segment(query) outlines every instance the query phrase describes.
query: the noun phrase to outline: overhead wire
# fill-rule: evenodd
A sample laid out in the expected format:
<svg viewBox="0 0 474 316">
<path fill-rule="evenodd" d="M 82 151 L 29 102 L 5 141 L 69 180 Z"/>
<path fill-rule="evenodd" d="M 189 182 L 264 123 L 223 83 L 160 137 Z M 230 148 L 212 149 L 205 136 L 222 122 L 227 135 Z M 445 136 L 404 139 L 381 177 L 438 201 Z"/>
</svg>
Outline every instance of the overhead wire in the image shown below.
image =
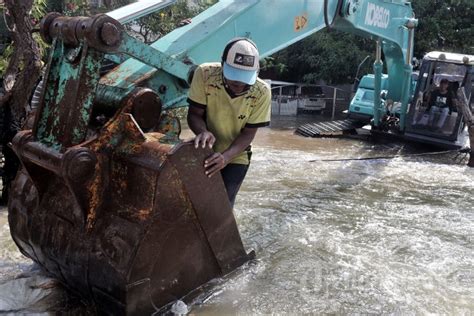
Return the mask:
<svg viewBox="0 0 474 316">
<path fill-rule="evenodd" d="M 360 157 L 350 158 L 325 159 L 317 159 L 307 161 L 309 162 L 334 162 L 353 161 L 376 160 L 383 160 L 410 157 L 429 156 L 446 154 L 451 153 L 458 153 L 457 157 L 462 154 L 467 154 L 469 151 L 469 149 L 455 149 L 453 150 L 449 150 L 433 152 L 429 152 L 409 154 L 401 154 L 385 156 Z"/>
</svg>

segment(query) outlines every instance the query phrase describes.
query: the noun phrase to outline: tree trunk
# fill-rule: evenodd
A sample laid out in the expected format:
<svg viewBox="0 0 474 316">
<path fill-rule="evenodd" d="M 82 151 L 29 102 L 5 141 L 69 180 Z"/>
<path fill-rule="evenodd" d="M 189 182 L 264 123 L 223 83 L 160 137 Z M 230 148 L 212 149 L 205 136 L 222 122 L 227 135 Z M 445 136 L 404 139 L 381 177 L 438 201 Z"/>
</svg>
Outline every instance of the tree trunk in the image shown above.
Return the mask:
<svg viewBox="0 0 474 316">
<path fill-rule="evenodd" d="M 474 167 L 474 125 L 472 125 L 468 127 L 470 142 L 470 150 L 471 148 L 470 154 L 470 158 L 468 164 L 469 167 Z"/>
<path fill-rule="evenodd" d="M 472 112 L 469 106 L 468 100 L 463 90 L 458 95 L 459 102 L 457 102 L 458 112 L 462 113 L 464 122 L 468 128 L 470 143 L 470 158 L 468 164 L 469 167 L 474 167 L 474 117 Z"/>
<path fill-rule="evenodd" d="M 29 14 L 33 4 L 33 0 L 5 0 L 6 10 L 6 19 L 7 23 L 13 43 L 13 53 L 4 77 L 4 88 L 7 96 L 0 105 L 2 107 L 9 106 L 12 115 L 12 119 L 18 124 L 24 120 L 29 99 L 38 79 L 40 75 L 41 61 L 40 51 L 38 45 L 32 36 L 32 26 Z"/>
<path fill-rule="evenodd" d="M 26 113 L 30 97 L 34 89 L 40 75 L 41 59 L 39 47 L 32 35 L 32 25 L 29 14 L 32 8 L 33 0 L 5 0 L 6 11 L 5 18 L 13 44 L 13 52 L 8 66 L 6 70 L 3 83 L 5 92 L 4 96 L 0 98 L 0 109 L 3 113 L 4 118 L 2 136 L 2 151 L 5 159 L 3 176 L 2 177 L 3 183 L 2 202 L 5 203 L 8 197 L 8 191 L 9 185 L 16 175 L 19 163 L 18 159 L 8 145 L 19 130 L 26 117 Z"/>
</svg>

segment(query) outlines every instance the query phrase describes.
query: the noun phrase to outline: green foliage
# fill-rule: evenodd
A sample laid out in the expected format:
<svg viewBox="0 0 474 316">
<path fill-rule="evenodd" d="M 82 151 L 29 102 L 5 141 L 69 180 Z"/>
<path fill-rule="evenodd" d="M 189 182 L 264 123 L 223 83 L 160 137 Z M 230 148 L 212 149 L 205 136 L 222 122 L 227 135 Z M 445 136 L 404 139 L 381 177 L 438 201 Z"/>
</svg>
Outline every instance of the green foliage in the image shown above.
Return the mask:
<svg viewBox="0 0 474 316">
<path fill-rule="evenodd" d="M 470 0 L 413 0 L 412 3 L 414 10 L 419 21 L 419 25 L 416 30 L 415 41 L 415 57 L 422 58 L 424 54 L 430 51 L 439 50 L 470 54 L 474 54 L 474 1 Z"/>
<path fill-rule="evenodd" d="M 35 28 L 39 28 L 39 24 L 43 16 L 47 14 L 47 9 L 48 1 L 46 0 L 35 0 L 32 9 L 31 14 L 30 12 L 32 23 L 33 23 Z M 49 48 L 49 45 L 44 42 L 38 32 L 34 32 L 36 33 L 33 33 L 33 38 L 37 43 L 39 47 L 40 53 L 41 56 L 45 56 L 48 48 Z"/>
<path fill-rule="evenodd" d="M 285 70 L 277 77 L 272 79 L 280 79 L 289 81 L 314 83 L 322 79 L 329 84 L 352 83 L 359 63 L 368 55 L 374 56 L 375 42 L 345 33 L 321 31 L 303 40 L 272 56 L 272 63 Z M 415 32 L 415 48 L 414 55 L 420 59 L 429 51 L 439 50 L 470 54 L 474 54 L 474 0 L 413 0 L 412 3 L 416 16 L 419 20 L 419 25 Z M 373 57 L 360 69 L 360 74 L 371 73 Z"/>
<path fill-rule="evenodd" d="M 318 83 L 318 81 L 323 80 L 330 84 L 344 83 L 353 81 L 359 63 L 369 54 L 371 54 L 375 46 L 371 41 L 350 34 L 337 32 L 327 32 L 323 31 L 315 34 L 289 47 L 283 51 L 273 56 L 275 60 L 274 64 L 283 64 L 285 70 L 280 78 L 284 80 L 295 82 Z M 371 68 L 370 63 L 366 63 L 360 73 L 369 72 Z"/>
<path fill-rule="evenodd" d="M 103 0 L 102 4 L 99 8 L 91 4 L 93 2 L 90 0 L 46 0 L 51 11 L 56 11 L 68 16 L 90 16 L 101 13 L 105 13 L 126 5 L 135 1 L 131 0 Z"/>
<path fill-rule="evenodd" d="M 38 27 L 41 19 L 46 13 L 47 0 L 34 0 L 34 4 L 30 13 L 31 22 L 34 27 Z M 3 77 L 8 66 L 9 61 L 13 51 L 13 47 L 12 43 L 10 43 L 5 45 L 5 48 L 0 59 L 0 77 Z M 43 54 L 47 48 L 47 43 L 43 42 L 39 34 L 35 33 L 32 37 L 35 39 L 39 46 L 41 54 Z M 0 13 L 2 17 L 6 8 L 3 2 L 0 6 Z"/>
<path fill-rule="evenodd" d="M 84 0 L 68 0 L 67 2 L 65 1 L 64 5 L 63 14 L 70 16 L 88 16 L 90 12 L 89 13 L 89 8 L 88 1 Z"/>
<path fill-rule="evenodd" d="M 64 1 L 62 0 L 47 0 L 47 6 L 46 10 L 49 12 L 63 12 L 64 6 Z"/>
<path fill-rule="evenodd" d="M 368 55 L 373 56 L 375 45 L 372 41 L 345 33 L 321 31 L 262 61 L 262 72 L 275 79 L 313 83 L 323 80 L 331 84 L 352 82 L 359 63 Z M 474 0 L 412 0 L 412 5 L 419 21 L 415 36 L 415 56 L 421 59 L 427 51 L 440 50 L 474 54 Z M 128 28 L 135 30 L 140 38 L 148 43 L 152 42 L 176 28 L 181 21 L 193 17 L 211 5 L 218 0 L 198 0 L 195 5 L 189 5 L 187 0 L 178 0 L 177 3 L 159 12 L 140 19 Z M 56 0 L 64 9 L 64 13 L 68 15 L 87 15 L 91 13 L 86 0 Z M 45 13 L 47 4 L 51 5 L 52 0 L 36 0 L 31 14 L 33 23 L 37 23 Z M 9 45 L 0 58 L 0 76 L 4 73 L 12 49 Z M 107 0 L 107 10 L 124 4 L 129 0 Z M 361 69 L 361 74 L 371 72 L 372 58 Z M 39 43 L 42 51 L 46 50 L 46 45 L 40 40 L 38 34 L 34 34 L 35 38 Z M 0 11 L 3 10 L 4 4 L 0 4 Z"/>
<path fill-rule="evenodd" d="M 3 52 L 1 57 L 0 58 L 0 76 L 2 79 L 8 66 L 8 63 L 10 58 L 13 51 L 13 47 L 11 44 L 7 46 Z"/>
<path fill-rule="evenodd" d="M 128 31 L 137 31 L 137 35 L 146 43 L 151 43 L 175 29 L 181 21 L 191 18 L 204 10 L 213 4 L 217 2 L 217 0 L 204 0 L 198 1 L 193 5 L 189 5 L 186 0 L 178 0 L 174 5 L 170 6 L 159 12 L 143 17 L 133 24 L 128 26 Z"/>
<path fill-rule="evenodd" d="M 32 18 L 33 22 L 33 23 L 37 24 L 41 19 L 47 12 L 46 11 L 47 4 L 47 0 L 35 0 L 30 14 Z"/>
<path fill-rule="evenodd" d="M 277 59 L 273 57 L 265 57 L 260 63 L 260 67 L 261 71 L 269 73 L 270 72 L 274 75 L 276 75 L 280 76 L 287 72 L 287 66 L 283 63 L 279 61 L 277 61 Z"/>
</svg>

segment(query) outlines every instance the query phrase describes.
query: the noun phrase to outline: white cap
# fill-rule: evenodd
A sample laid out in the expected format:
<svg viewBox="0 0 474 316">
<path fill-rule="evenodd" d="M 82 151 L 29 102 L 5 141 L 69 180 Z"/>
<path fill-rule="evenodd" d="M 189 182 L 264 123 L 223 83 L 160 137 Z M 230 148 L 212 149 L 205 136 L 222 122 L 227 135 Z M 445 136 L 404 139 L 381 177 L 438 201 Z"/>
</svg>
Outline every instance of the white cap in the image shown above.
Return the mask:
<svg viewBox="0 0 474 316">
<path fill-rule="evenodd" d="M 255 82 L 259 68 L 259 53 L 255 45 L 246 39 L 241 39 L 233 42 L 225 57 L 223 70 L 225 78 L 230 80 L 243 82 L 252 86 Z"/>
</svg>

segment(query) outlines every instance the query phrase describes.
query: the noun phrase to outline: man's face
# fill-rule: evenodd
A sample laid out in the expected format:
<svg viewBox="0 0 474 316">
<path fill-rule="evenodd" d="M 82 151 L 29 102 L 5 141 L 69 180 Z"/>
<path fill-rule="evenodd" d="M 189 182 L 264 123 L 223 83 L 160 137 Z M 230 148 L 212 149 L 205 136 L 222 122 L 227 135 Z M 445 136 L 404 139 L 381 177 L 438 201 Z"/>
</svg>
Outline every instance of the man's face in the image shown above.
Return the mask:
<svg viewBox="0 0 474 316">
<path fill-rule="evenodd" d="M 440 83 L 440 87 L 442 90 L 446 90 L 448 87 L 448 82 L 444 81 Z"/>
<path fill-rule="evenodd" d="M 228 87 L 234 94 L 238 94 L 242 93 L 245 89 L 246 88 L 246 84 L 242 82 L 225 79 L 225 81 Z"/>
</svg>

